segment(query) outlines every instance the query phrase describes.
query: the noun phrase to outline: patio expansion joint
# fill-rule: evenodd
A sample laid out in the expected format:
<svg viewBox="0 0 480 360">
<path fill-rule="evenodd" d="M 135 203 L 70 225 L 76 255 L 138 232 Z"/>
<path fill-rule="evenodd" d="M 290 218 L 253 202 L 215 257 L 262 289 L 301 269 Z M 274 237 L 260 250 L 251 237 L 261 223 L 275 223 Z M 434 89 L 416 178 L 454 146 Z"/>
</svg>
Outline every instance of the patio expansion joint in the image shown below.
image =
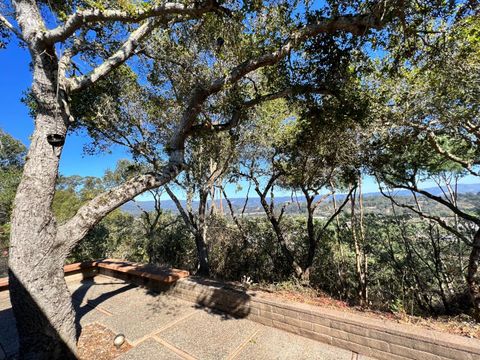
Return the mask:
<svg viewBox="0 0 480 360">
<path fill-rule="evenodd" d="M 259 327 L 243 342 L 230 354 L 227 356 L 226 360 L 232 360 L 236 358 L 240 353 L 249 343 L 261 330 L 263 328 Z"/>
<path fill-rule="evenodd" d="M 149 338 L 154 337 L 159 335 L 157 334 L 169 328 L 186 319 L 190 317 L 197 312 L 195 311 L 197 310 L 192 310 L 191 312 L 166 324 L 162 327 L 158 329 L 156 329 L 152 332 L 142 337 L 141 338 L 131 342 L 132 346 L 136 346 Z"/>
<path fill-rule="evenodd" d="M 188 353 L 178 348 L 167 341 L 163 339 L 157 335 L 153 335 L 152 338 L 159 343 L 185 360 L 196 360 L 198 359 L 194 357 Z"/>
<path fill-rule="evenodd" d="M 99 312 L 109 316 L 113 316 L 114 314 L 98 305 L 95 305 L 91 304 L 88 300 L 86 301 L 82 301 L 81 300 L 80 305 L 85 306 L 93 310 L 99 311 Z M 72 298 L 76 299 L 75 297 Z"/>
</svg>

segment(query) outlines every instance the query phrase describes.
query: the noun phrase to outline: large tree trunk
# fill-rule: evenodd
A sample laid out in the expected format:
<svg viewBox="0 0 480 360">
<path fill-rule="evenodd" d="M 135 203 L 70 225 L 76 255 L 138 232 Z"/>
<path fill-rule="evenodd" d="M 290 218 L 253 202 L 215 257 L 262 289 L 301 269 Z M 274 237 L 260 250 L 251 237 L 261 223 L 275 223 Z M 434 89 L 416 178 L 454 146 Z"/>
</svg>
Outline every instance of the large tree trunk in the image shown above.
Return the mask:
<svg viewBox="0 0 480 360">
<path fill-rule="evenodd" d="M 57 85 L 58 61 L 53 46 L 46 45 L 35 40 L 35 32 L 43 23 L 40 13 L 35 3 L 26 1 L 15 3 L 18 21 L 21 25 L 24 36 L 28 40 L 32 57 L 33 71 L 32 93 L 36 101 L 36 111 L 35 126 L 22 177 L 16 195 L 12 215 L 9 260 L 10 295 L 20 338 L 20 357 L 30 359 L 63 359 L 74 358 L 76 340 L 73 310 L 68 290 L 64 279 L 63 270 L 64 261 L 69 251 L 69 246 L 59 241 L 57 235 L 57 226 L 51 205 L 54 197 L 61 147 L 52 147 L 47 141 L 47 134 L 66 135 L 67 113 L 61 103 L 64 93 Z"/>
<path fill-rule="evenodd" d="M 23 265 L 23 269 L 16 267 L 15 270 L 11 269 L 9 274 L 10 282 L 9 288 L 18 330 L 20 343 L 19 355 L 21 359 L 76 359 L 75 353 L 76 345 L 76 334 L 74 322 L 75 318 L 70 295 L 64 279 L 63 266 L 64 257 L 59 260 L 57 255 L 52 255 L 55 261 L 42 261 L 36 257 L 35 261 L 42 262 L 33 269 L 28 263 Z"/>
<path fill-rule="evenodd" d="M 480 281 L 478 271 L 478 267 L 480 260 L 480 227 L 475 234 L 470 255 L 469 260 L 467 275 L 467 283 L 471 300 L 473 307 L 473 315 L 476 321 L 480 323 Z"/>
<path fill-rule="evenodd" d="M 16 195 L 12 217 L 9 260 L 10 293 L 13 310 L 16 318 L 20 341 L 20 357 L 28 359 L 63 359 L 74 358 L 76 339 L 75 334 L 74 315 L 70 297 L 64 278 L 63 265 L 69 250 L 68 246 L 59 242 L 57 236 L 57 226 L 51 207 L 55 190 L 60 150 L 47 143 L 47 134 L 53 132 L 65 134 L 65 127 L 62 120 L 58 121 L 55 116 L 54 93 L 50 92 L 50 102 L 41 104 L 35 123 L 35 129 L 28 154 L 22 178 Z"/>
</svg>

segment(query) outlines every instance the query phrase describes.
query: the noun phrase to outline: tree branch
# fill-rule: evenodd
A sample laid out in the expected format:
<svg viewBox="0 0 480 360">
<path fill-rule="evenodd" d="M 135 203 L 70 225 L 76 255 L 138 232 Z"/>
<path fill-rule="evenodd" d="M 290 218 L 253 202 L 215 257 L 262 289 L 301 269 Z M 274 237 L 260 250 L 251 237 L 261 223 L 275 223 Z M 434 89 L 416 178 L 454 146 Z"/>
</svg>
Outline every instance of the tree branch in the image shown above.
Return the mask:
<svg viewBox="0 0 480 360">
<path fill-rule="evenodd" d="M 194 4 L 186 5 L 176 2 L 169 2 L 162 4 L 152 6 L 148 9 L 143 9 L 139 8 L 134 10 L 102 10 L 98 9 L 88 10 L 80 10 L 68 17 L 64 24 L 54 29 L 46 31 L 40 34 L 40 40 L 48 44 L 65 41 L 79 29 L 84 26 L 99 22 L 118 21 L 128 23 L 136 23 L 149 18 L 160 17 L 166 18 L 169 15 L 192 16 L 199 16 L 206 12 L 214 9 L 215 5 L 214 1 L 208 0 L 203 5 L 198 7 Z"/>
<path fill-rule="evenodd" d="M 471 245 L 471 241 L 468 240 L 465 236 L 455 229 L 447 224 L 446 222 L 439 217 L 433 215 L 429 215 L 415 207 L 414 206 L 401 203 L 395 200 L 393 196 L 385 193 L 382 187 L 378 187 L 380 191 L 383 196 L 391 201 L 395 206 L 408 209 L 416 214 L 422 218 L 424 218 L 435 221 L 439 225 L 446 230 L 452 233 L 464 241 L 467 245 Z"/>
<path fill-rule="evenodd" d="M 67 249 L 71 249 L 80 240 L 86 235 L 88 231 L 110 212 L 142 193 L 148 190 L 164 185 L 173 179 L 183 168 L 183 151 L 179 150 L 170 155 L 170 160 L 159 174 L 148 173 L 148 174 L 137 176 L 114 188 L 97 196 L 81 207 L 72 218 L 58 228 L 57 241 L 60 245 L 66 245 Z"/>
<path fill-rule="evenodd" d="M 393 186 L 395 187 L 413 191 L 439 203 L 443 205 L 462 218 L 466 220 L 471 221 L 480 226 L 480 219 L 477 217 L 469 214 L 461 210 L 450 202 L 446 200 L 439 196 L 434 195 L 427 191 L 419 189 L 416 185 L 412 186 L 413 187 L 398 184 Z"/>
<path fill-rule="evenodd" d="M 168 186 L 169 185 L 165 185 L 165 189 L 168 194 L 172 200 L 175 204 L 179 212 L 190 232 L 195 235 L 195 234 L 197 230 L 196 225 L 188 215 L 187 213 L 181 204 L 180 200 L 177 197 L 173 192 Z"/>
<path fill-rule="evenodd" d="M 342 203 L 335 211 L 320 230 L 316 238 L 316 242 L 317 244 L 320 240 L 323 233 L 334 219 L 338 216 L 349 201 L 349 199 L 356 188 L 356 186 L 353 186 L 345 197 L 344 201 Z M 334 193 L 332 193 L 332 196 L 334 196 Z"/>
<path fill-rule="evenodd" d="M 248 74 L 260 68 L 276 64 L 302 43 L 308 39 L 313 37 L 321 33 L 334 33 L 338 31 L 346 32 L 358 35 L 362 35 L 370 29 L 379 29 L 383 27 L 383 22 L 382 15 L 384 14 L 383 7 L 384 2 L 381 2 L 382 5 L 376 7 L 375 11 L 368 14 L 339 16 L 331 19 L 322 19 L 305 26 L 301 29 L 294 32 L 286 42 L 279 50 L 248 60 L 228 71 L 226 76 L 220 77 L 214 80 L 208 85 L 202 86 L 198 85 L 192 93 L 182 120 L 184 130 L 187 134 L 190 132 L 195 119 L 200 112 L 204 103 L 208 97 L 221 91 L 227 85 L 233 85 Z M 175 147 L 175 139 L 171 146 Z"/>
<path fill-rule="evenodd" d="M 261 103 L 285 97 L 291 95 L 305 93 L 313 93 L 329 95 L 333 95 L 333 93 L 328 90 L 326 86 L 319 87 L 305 86 L 298 86 L 294 87 L 288 88 L 277 92 L 258 96 L 253 99 L 244 102 L 236 107 L 233 111 L 231 118 L 228 122 L 217 124 L 205 123 L 192 126 L 191 133 L 196 133 L 204 131 L 225 131 L 233 128 L 237 126 L 241 118 L 242 110 L 253 107 Z"/>
<path fill-rule="evenodd" d="M 441 147 L 437 140 L 436 135 L 431 131 L 427 131 L 427 135 L 430 143 L 437 153 L 456 163 L 460 165 L 471 174 L 475 176 L 479 176 L 480 175 L 476 172 L 472 170 L 472 164 L 469 162 L 460 158 Z"/>
<path fill-rule="evenodd" d="M 145 38 L 149 34 L 150 34 L 157 25 L 159 20 L 153 18 L 148 20 L 137 29 L 131 33 L 129 37 L 115 53 L 107 59 L 100 65 L 87 74 L 78 77 L 74 77 L 67 80 L 67 86 L 69 91 L 78 91 L 94 83 L 122 64 L 132 56 L 133 56 L 141 40 Z"/>
<path fill-rule="evenodd" d="M 1 13 L 0 16 L 0 24 L 1 24 L 6 28 L 11 31 L 14 35 L 16 35 L 18 39 L 24 42 L 26 42 L 23 37 L 22 33 L 17 29 L 9 22 L 7 18 L 5 18 Z"/>
</svg>

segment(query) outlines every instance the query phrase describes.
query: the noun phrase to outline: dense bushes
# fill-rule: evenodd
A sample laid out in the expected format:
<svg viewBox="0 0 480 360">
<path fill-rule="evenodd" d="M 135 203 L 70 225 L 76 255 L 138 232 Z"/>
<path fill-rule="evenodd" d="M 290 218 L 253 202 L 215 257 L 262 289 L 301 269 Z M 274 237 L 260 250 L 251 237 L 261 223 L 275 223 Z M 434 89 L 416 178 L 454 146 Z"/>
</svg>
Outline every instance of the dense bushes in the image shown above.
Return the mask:
<svg viewBox="0 0 480 360">
<path fill-rule="evenodd" d="M 404 214 L 398 216 L 392 215 L 366 214 L 364 224 L 365 238 L 361 251 L 367 262 L 368 305 L 384 310 L 403 311 L 412 314 L 431 314 L 456 313 L 469 308 L 464 279 L 464 268 L 467 261 L 470 248 L 435 224 Z M 194 272 L 196 268 L 196 250 L 194 240 L 179 217 L 175 222 L 176 214 L 162 213 L 161 221 L 169 226 L 160 226 L 151 239 L 147 239 L 142 231 L 142 219 L 120 212 L 115 212 L 102 221 L 75 250 L 70 260 L 77 261 L 102 257 L 117 257 L 134 261 L 147 262 L 187 269 Z M 270 223 L 264 217 L 246 216 L 236 225 L 229 217 L 215 215 L 209 218 L 208 229 L 208 244 L 212 276 L 227 280 L 240 281 L 247 278 L 256 283 L 271 283 L 291 280 L 294 274 L 283 256 Z M 356 252 L 352 237 L 349 216 L 343 215 L 337 224 L 329 227 L 320 241 L 309 282 L 309 286 L 351 303 L 358 303 L 358 284 L 355 263 Z M 282 223 L 290 248 L 300 261 L 306 251 L 305 219 L 299 216 L 287 216 Z M 316 221 L 317 228 L 322 225 L 321 221 Z"/>
</svg>

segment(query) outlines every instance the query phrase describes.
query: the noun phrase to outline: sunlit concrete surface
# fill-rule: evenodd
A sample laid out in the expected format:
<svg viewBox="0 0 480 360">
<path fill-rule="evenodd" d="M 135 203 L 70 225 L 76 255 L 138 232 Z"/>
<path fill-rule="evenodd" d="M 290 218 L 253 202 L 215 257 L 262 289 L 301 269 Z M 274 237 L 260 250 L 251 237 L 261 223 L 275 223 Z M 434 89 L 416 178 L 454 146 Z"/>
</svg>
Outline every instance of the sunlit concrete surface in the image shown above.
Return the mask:
<svg viewBox="0 0 480 360">
<path fill-rule="evenodd" d="M 246 319 L 237 319 L 222 313 L 217 313 L 169 295 L 156 293 L 120 280 L 104 276 L 98 276 L 93 279 L 68 284 L 70 289 L 77 314 L 77 323 L 79 327 L 96 322 L 110 329 L 115 333 L 123 333 L 133 348 L 118 358 L 124 360 L 173 359 L 306 359 L 339 360 L 368 359 L 349 351 L 338 348 L 283 331 L 265 326 Z M 7 293 L 3 292 L 0 298 L 0 342 L 10 357 L 16 353 L 18 345 L 14 319 Z"/>
</svg>

